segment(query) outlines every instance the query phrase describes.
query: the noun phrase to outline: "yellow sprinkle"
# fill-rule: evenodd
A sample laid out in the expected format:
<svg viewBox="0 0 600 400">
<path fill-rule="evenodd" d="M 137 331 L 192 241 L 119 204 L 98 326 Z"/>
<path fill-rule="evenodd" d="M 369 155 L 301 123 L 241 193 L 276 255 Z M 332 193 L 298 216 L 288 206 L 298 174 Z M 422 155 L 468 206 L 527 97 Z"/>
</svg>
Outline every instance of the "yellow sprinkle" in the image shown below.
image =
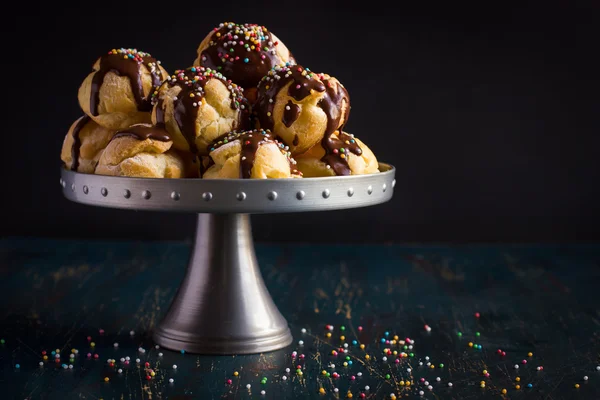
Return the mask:
<svg viewBox="0 0 600 400">
<path fill-rule="evenodd" d="M 340 156 L 343 160 L 344 159 L 346 158 L 345 154 L 341 154 Z"/>
<path fill-rule="evenodd" d="M 194 97 L 195 95 L 195 93 L 190 93 L 189 97 Z"/>
<path fill-rule="evenodd" d="M 488 371 L 484 369 L 482 372 L 484 374 L 486 374 Z"/>
<path fill-rule="evenodd" d="M 71 352 L 72 353 L 74 354 L 76 350 L 77 349 L 72 349 Z"/>
<path fill-rule="evenodd" d="M 60 353 L 60 349 L 57 348 L 55 351 L 56 353 Z"/>
<path fill-rule="evenodd" d="M 410 386 L 411 384 L 411 382 L 409 381 L 407 381 L 405 382 L 406 386 Z"/>
<path fill-rule="evenodd" d="M 397 344 L 396 343 L 396 340 L 392 340 L 390 343 L 393 345 Z"/>
<path fill-rule="evenodd" d="M 481 388 L 485 388 L 485 383 L 481 383 L 480 386 Z"/>
<path fill-rule="evenodd" d="M 531 353 L 530 351 L 528 354 L 528 357 L 532 357 L 533 355 L 532 351 Z"/>
<path fill-rule="evenodd" d="M 331 352 L 332 355 L 335 355 L 336 353 L 335 349 L 334 351 L 333 349 Z"/>
<path fill-rule="evenodd" d="M 400 386 L 404 386 L 405 382 L 403 381 L 401 381 L 399 382 Z"/>
<path fill-rule="evenodd" d="M 239 374 L 239 372 L 235 371 L 234 371 L 233 375 L 236 376 L 240 375 Z"/>
<path fill-rule="evenodd" d="M 481 381 L 480 383 L 481 385 L 485 385 L 485 381 Z"/>
<path fill-rule="evenodd" d="M 326 375 L 327 373 L 327 371 L 326 370 L 322 370 L 322 375 Z"/>
<path fill-rule="evenodd" d="M 349 145 L 351 143 L 347 140 L 344 142 Z"/>
<path fill-rule="evenodd" d="M 150 375 L 153 377 L 156 375 L 154 371 L 151 371 Z"/>
<path fill-rule="evenodd" d="M 343 364 L 344 367 L 347 367 L 348 365 L 347 361 L 346 363 L 345 361 Z"/>
<path fill-rule="evenodd" d="M 109 380 L 109 377 L 105 377 L 104 380 L 106 382 L 110 381 Z"/>
<path fill-rule="evenodd" d="M 507 390 L 506 389 L 502 389 L 501 393 L 504 394 L 508 393 L 507 392 Z"/>
<path fill-rule="evenodd" d="M 95 342 L 91 342 L 90 345 L 91 347 L 95 347 Z"/>
<path fill-rule="evenodd" d="M 329 331 L 326 335 L 327 338 L 330 338 L 331 337 L 331 333 Z M 269 112 L 268 114 L 270 114 Z"/>
<path fill-rule="evenodd" d="M 271 112 L 267 112 L 267 116 L 271 116 Z M 328 337 L 331 337 L 331 335 L 332 334 L 328 333 Z"/>
<path fill-rule="evenodd" d="M 221 35 L 220 31 L 219 33 L 218 31 L 216 34 L 217 37 L 220 37 Z"/>
<path fill-rule="evenodd" d="M 325 389 L 321 387 L 319 390 L 320 395 L 321 394 L 325 394 Z"/>
<path fill-rule="evenodd" d="M 473 342 L 469 342 L 468 345 L 469 347 L 473 347 Z"/>
<path fill-rule="evenodd" d="M 520 377 L 516 377 L 515 380 L 515 381 L 520 382 Z"/>
<path fill-rule="evenodd" d="M 367 355 L 365 355 L 365 359 L 368 360 L 370 359 L 370 357 L 367 353 Z"/>
<path fill-rule="evenodd" d="M 390 396 L 390 399 L 394 400 L 395 398 L 396 400 L 396 396 L 392 393 Z"/>
<path fill-rule="evenodd" d="M 581 386 L 578 384 L 579 383 L 575 384 L 575 388 L 577 388 L 577 389 Z"/>
<path fill-rule="evenodd" d="M 348 392 L 347 394 L 347 398 L 352 398 L 353 396 L 351 392 Z"/>
<path fill-rule="evenodd" d="M 255 48 L 255 47 L 253 44 L 251 47 L 251 50 L 254 50 Z"/>
<path fill-rule="evenodd" d="M 303 372 L 299 370 L 298 369 L 297 374 L 298 376 L 302 376 L 303 374 Z"/>
<path fill-rule="evenodd" d="M 340 340 L 343 340 L 341 341 L 345 340 L 345 336 L 343 334 L 341 337 L 340 335 Z"/>
<path fill-rule="evenodd" d="M 360 348 L 363 349 L 365 348 L 365 345 L 364 344 L 360 344 Z"/>
<path fill-rule="evenodd" d="M 399 340 L 399 338 L 396 334 L 393 338 L 395 340 Z"/>
<path fill-rule="evenodd" d="M 399 353 L 397 351 L 393 351 L 393 355 L 397 356 L 396 355 Z"/>
<path fill-rule="evenodd" d="M 44 360 L 47 360 L 48 358 L 47 354 L 46 356 L 45 354 L 43 357 Z"/>
<path fill-rule="evenodd" d="M 515 388 L 516 390 L 520 390 L 521 386 L 520 388 L 520 385 L 516 385 Z"/>
<path fill-rule="evenodd" d="M 431 369 L 434 369 L 435 367 L 432 363 L 430 366 Z"/>
<path fill-rule="evenodd" d="M 126 55 L 122 58 L 127 59 L 128 59 L 128 56 Z M 106 379 L 108 379 L 107 377 Z"/>
</svg>

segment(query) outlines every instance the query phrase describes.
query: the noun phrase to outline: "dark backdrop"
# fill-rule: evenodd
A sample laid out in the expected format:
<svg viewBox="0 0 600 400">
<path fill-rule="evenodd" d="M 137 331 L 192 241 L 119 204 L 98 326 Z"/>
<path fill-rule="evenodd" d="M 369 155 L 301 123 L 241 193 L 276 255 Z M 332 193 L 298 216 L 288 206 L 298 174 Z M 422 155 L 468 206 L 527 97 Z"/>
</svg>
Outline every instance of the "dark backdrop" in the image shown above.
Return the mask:
<svg viewBox="0 0 600 400">
<path fill-rule="evenodd" d="M 108 238 L 177 239 L 189 237 L 194 229 L 194 215 L 122 211 L 73 204 L 62 198 L 59 185 L 59 150 L 70 123 L 81 115 L 76 98 L 78 88 L 98 56 L 114 47 L 135 47 L 157 56 L 169 71 L 191 65 L 199 43 L 211 28 L 224 20 L 264 24 L 281 38 L 304 66 L 336 76 L 350 91 L 352 110 L 347 129 L 365 141 L 380 159 L 398 167 L 395 197 L 390 203 L 369 208 L 336 212 L 256 216 L 253 220 L 257 240 L 345 241 L 547 241 L 600 239 L 599 103 L 598 54 L 600 34 L 599 4 L 568 2 L 512 6 L 504 1 L 494 8 L 483 2 L 463 7 L 435 5 L 386 7 L 379 2 L 363 2 L 355 8 L 346 3 L 299 2 L 248 3 L 218 2 L 163 2 L 161 7 L 148 1 L 116 4 L 92 1 L 73 6 L 24 2 L 3 14 L 3 114 L 5 125 L 2 137 L 2 234 Z"/>
</svg>

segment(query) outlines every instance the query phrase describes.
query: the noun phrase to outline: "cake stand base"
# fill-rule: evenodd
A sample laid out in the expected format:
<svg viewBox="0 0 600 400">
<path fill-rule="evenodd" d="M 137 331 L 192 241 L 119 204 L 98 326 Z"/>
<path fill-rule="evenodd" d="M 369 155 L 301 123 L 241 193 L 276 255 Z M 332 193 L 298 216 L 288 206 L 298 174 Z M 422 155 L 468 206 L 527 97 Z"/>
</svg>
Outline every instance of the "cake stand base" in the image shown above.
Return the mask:
<svg viewBox="0 0 600 400">
<path fill-rule="evenodd" d="M 185 276 L 164 318 L 153 333 L 153 340 L 161 346 L 170 349 L 202 354 L 244 354 L 265 352 L 280 349 L 291 344 L 292 338 L 287 322 L 276 307 L 264 283 L 255 255 L 249 214 L 198 214 L 197 230 L 190 260 Z"/>
</svg>

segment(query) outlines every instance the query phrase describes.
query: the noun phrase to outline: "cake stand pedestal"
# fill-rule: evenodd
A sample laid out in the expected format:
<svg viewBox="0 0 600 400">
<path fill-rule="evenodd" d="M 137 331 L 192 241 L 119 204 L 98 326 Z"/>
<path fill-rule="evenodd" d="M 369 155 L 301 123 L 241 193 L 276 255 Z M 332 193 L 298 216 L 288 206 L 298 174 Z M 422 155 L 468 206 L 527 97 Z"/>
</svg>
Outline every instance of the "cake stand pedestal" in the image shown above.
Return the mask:
<svg viewBox="0 0 600 400">
<path fill-rule="evenodd" d="M 198 217 L 194 244 L 185 276 L 165 316 L 153 333 L 153 341 L 165 348 L 201 354 L 243 354 L 267 352 L 288 346 L 293 341 L 287 322 L 278 310 L 265 286 L 255 255 L 249 214 L 262 213 L 321 211 L 370 206 L 391 200 L 394 184 L 395 169 L 390 165 L 380 163 L 380 174 L 318 178 L 255 180 L 233 179 L 206 180 L 200 179 L 169 179 L 114 177 L 79 173 L 62 169 L 60 182 L 66 199 L 88 205 L 135 210 L 147 210 L 196 213 Z"/>
</svg>

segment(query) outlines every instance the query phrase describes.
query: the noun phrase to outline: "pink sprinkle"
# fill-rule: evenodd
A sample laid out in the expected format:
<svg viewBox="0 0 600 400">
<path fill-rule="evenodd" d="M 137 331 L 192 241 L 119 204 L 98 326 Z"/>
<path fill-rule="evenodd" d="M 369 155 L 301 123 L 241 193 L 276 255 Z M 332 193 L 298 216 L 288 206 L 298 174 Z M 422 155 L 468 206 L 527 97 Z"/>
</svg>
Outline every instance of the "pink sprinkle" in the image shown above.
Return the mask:
<svg viewBox="0 0 600 400">
<path fill-rule="evenodd" d="M 385 344 L 389 345 L 390 343 L 390 341 L 388 340 L 386 340 Z"/>
<path fill-rule="evenodd" d="M 527 364 L 527 360 L 522 360 L 522 364 Z"/>
<path fill-rule="evenodd" d="M 503 351 L 502 354 L 502 356 L 506 356 L 506 352 Z"/>
<path fill-rule="evenodd" d="M 337 351 L 334 350 L 332 353 L 335 357 L 336 356 L 338 355 Z"/>
<path fill-rule="evenodd" d="M 399 364 L 400 360 L 397 358 L 396 360 L 395 358 L 395 363 L 398 364 Z"/>
<path fill-rule="evenodd" d="M 92 356 L 91 352 L 90 354 L 89 352 L 87 355 L 88 358 L 91 358 Z"/>
<path fill-rule="evenodd" d="M 476 318 L 480 318 L 480 314 L 481 313 L 477 312 L 474 314 Z"/>
<path fill-rule="evenodd" d="M 266 57 L 265 55 L 262 55 L 261 58 L 262 59 L 264 60 Z"/>
<path fill-rule="evenodd" d="M 357 378 L 354 376 L 355 375 L 351 376 L 351 380 L 355 380 Z"/>
<path fill-rule="evenodd" d="M 227 382 L 228 385 L 231 385 L 232 384 L 232 380 L 230 379 L 228 379 Z"/>
<path fill-rule="evenodd" d="M 97 359 L 99 358 L 99 355 L 98 354 L 94 354 L 94 358 Z"/>
<path fill-rule="evenodd" d="M 296 89 L 300 89 L 301 87 L 302 86 L 298 84 L 297 86 L 296 84 Z"/>
<path fill-rule="evenodd" d="M 498 354 L 502 354 L 502 350 L 500 349 L 498 349 L 497 352 Z"/>
<path fill-rule="evenodd" d="M 424 378 L 420 378 L 420 382 L 424 382 L 426 380 Z"/>
<path fill-rule="evenodd" d="M 485 374 L 486 377 L 490 377 L 490 374 L 488 373 Z"/>
<path fill-rule="evenodd" d="M 303 355 L 302 353 L 299 357 L 300 359 L 304 359 L 305 357 L 304 353 Z"/>
<path fill-rule="evenodd" d="M 363 327 L 362 326 L 358 326 L 358 331 L 362 331 L 363 329 Z"/>
<path fill-rule="evenodd" d="M 127 359 L 124 363 L 125 365 L 129 365 L 129 361 Z"/>
<path fill-rule="evenodd" d="M 90 341 L 92 340 L 92 337 L 91 336 L 87 336 L 87 340 Z"/>
<path fill-rule="evenodd" d="M 365 398 L 366 397 L 365 393 L 361 393 L 360 396 L 361 398 Z"/>
<path fill-rule="evenodd" d="M 105 331 L 103 329 L 99 329 L 99 334 L 102 335 L 103 335 Z"/>
</svg>

